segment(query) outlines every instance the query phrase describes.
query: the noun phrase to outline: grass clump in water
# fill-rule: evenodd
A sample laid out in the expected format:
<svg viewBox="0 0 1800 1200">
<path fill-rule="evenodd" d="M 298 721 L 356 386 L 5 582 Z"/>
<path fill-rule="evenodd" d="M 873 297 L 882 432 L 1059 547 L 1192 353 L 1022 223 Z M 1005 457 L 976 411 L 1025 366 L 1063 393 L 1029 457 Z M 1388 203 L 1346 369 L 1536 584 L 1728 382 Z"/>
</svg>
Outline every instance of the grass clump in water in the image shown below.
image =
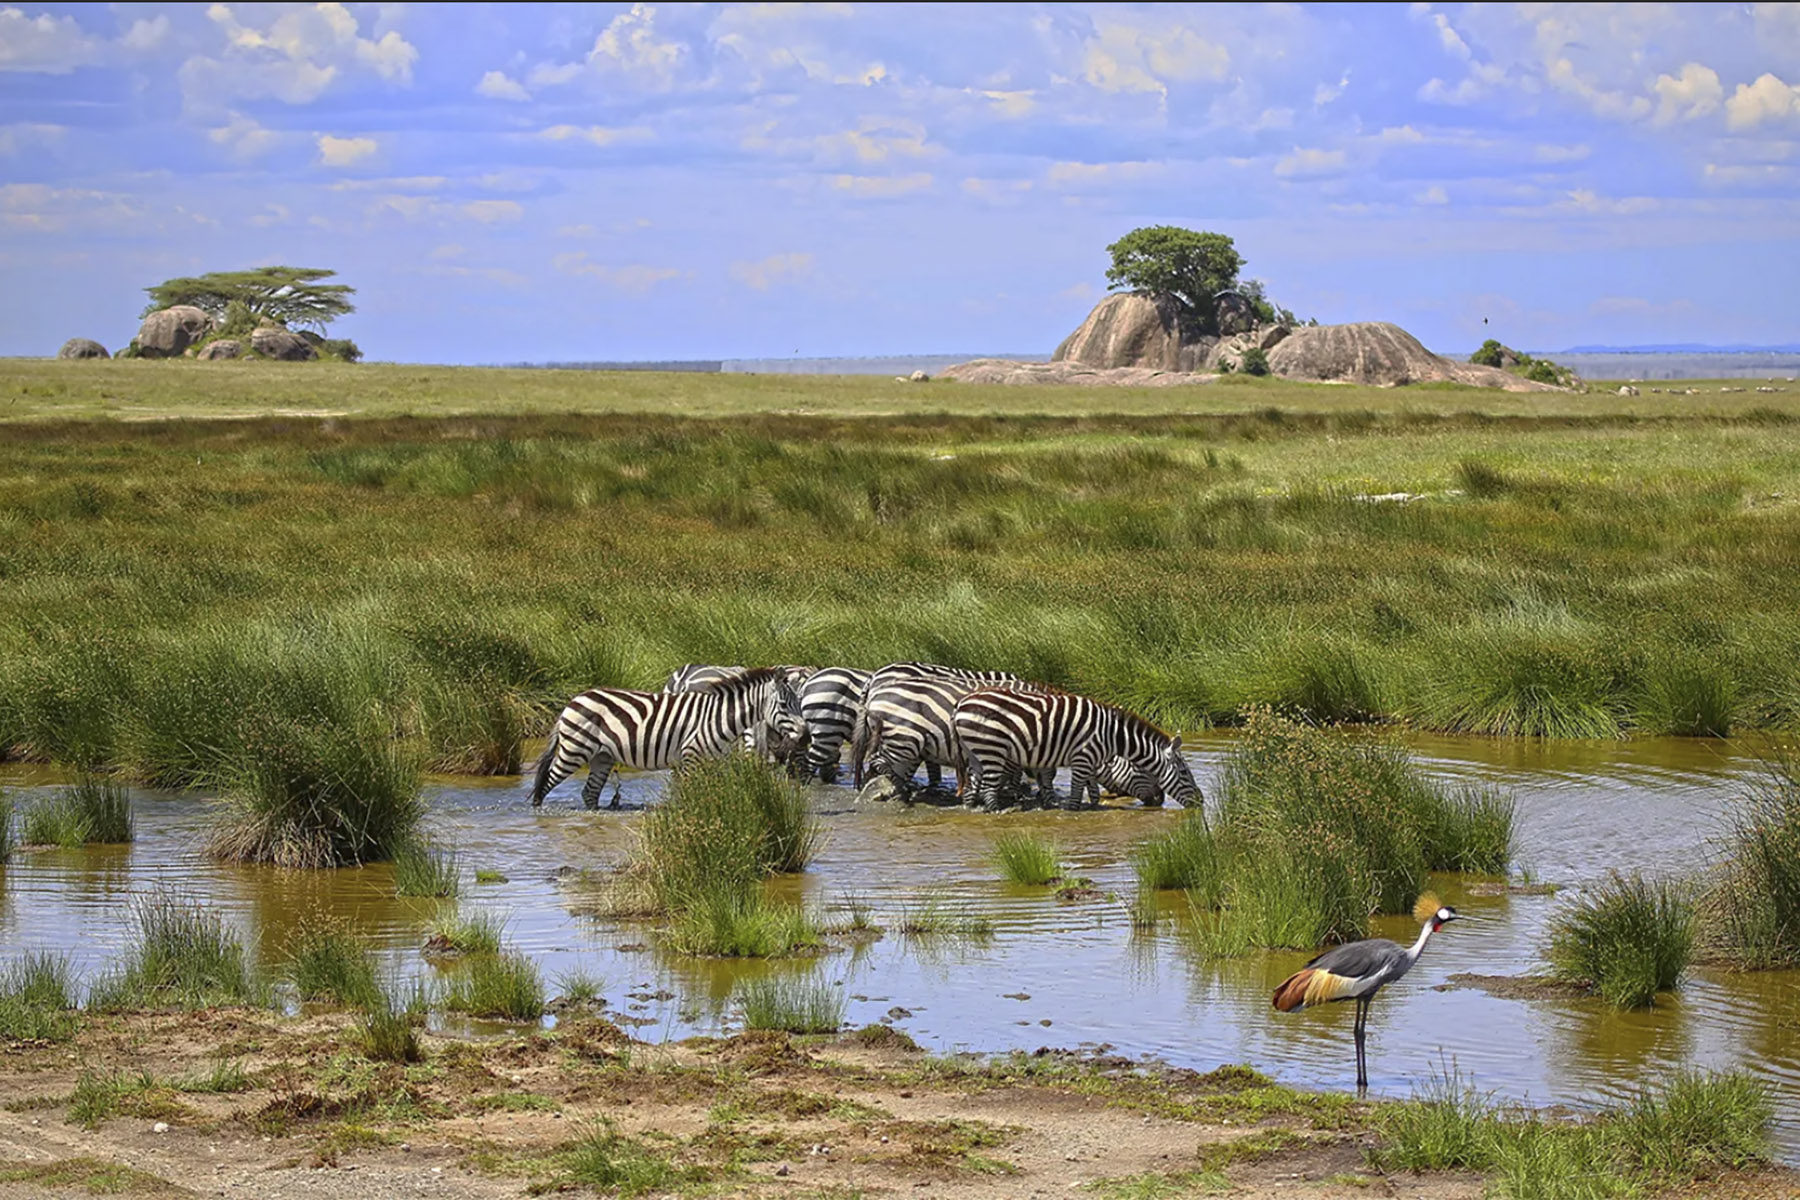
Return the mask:
<svg viewBox="0 0 1800 1200">
<path fill-rule="evenodd" d="M 7 862 L 11 857 L 14 847 L 14 806 L 12 800 L 4 791 L 0 791 L 0 864 Z"/>
<path fill-rule="evenodd" d="M 736 997 L 743 1010 L 745 1030 L 774 1030 L 800 1034 L 836 1032 L 842 1025 L 846 1005 L 842 988 L 811 978 L 800 979 L 776 977 L 748 981 L 737 989 Z"/>
<path fill-rule="evenodd" d="M 415 841 L 424 810 L 417 757 L 379 720 L 367 718 L 353 722 L 272 722 L 249 735 L 241 752 L 220 773 L 220 782 L 231 803 L 231 811 L 215 832 L 208 849 L 215 857 L 235 861 L 269 862 L 283 867 L 320 868 L 388 860 Z"/>
<path fill-rule="evenodd" d="M 1203 951 L 1219 955 L 1239 954 L 1257 947 L 1305 948 L 1367 936 L 1372 914 L 1407 912 L 1433 869 L 1502 874 L 1510 861 L 1513 836 L 1513 803 L 1496 793 L 1451 789 L 1428 778 L 1399 744 L 1384 738 L 1306 726 L 1259 709 L 1248 713 L 1244 737 L 1227 760 L 1218 815 L 1210 826 L 1194 817 L 1140 850 L 1135 859 L 1141 887 L 1163 882 L 1185 885 L 1196 912 L 1195 932 Z"/>
<path fill-rule="evenodd" d="M 664 911 L 676 911 L 692 899 L 717 890 L 741 890 L 776 874 L 799 873 L 809 865 L 821 837 L 819 826 L 806 807 L 804 791 L 767 764 L 744 752 L 719 758 L 698 760 L 673 774 L 665 800 L 644 816 L 632 869 L 647 878 L 656 900 Z"/>
<path fill-rule="evenodd" d="M 1023 885 L 1036 886 L 1047 884 L 1062 876 L 1059 845 L 1050 840 L 1031 832 L 1009 832 L 995 837 L 990 858 L 1006 881 Z"/>
<path fill-rule="evenodd" d="M 500 952 L 506 920 L 489 910 L 465 911 L 458 909 L 440 916 L 433 924 L 425 945 L 426 955 L 492 955 Z"/>
<path fill-rule="evenodd" d="M 1675 987 L 1692 958 L 1695 933 L 1695 908 L 1683 885 L 1666 881 L 1648 881 L 1638 874 L 1626 877 L 1614 873 L 1606 883 L 1563 909 L 1552 919 L 1547 954 L 1555 978 L 1592 989 L 1619 1008 L 1649 1007 L 1657 993 Z"/>
<path fill-rule="evenodd" d="M 128 794 L 122 783 L 104 776 L 82 775 L 75 784 L 25 810 L 22 841 L 30 845 L 52 845 L 70 848 L 90 844 L 128 843 L 133 840 L 133 827 Z"/>
<path fill-rule="evenodd" d="M 714 890 L 700 895 L 676 911 L 664 935 L 665 942 L 680 953 L 698 956 L 763 958 L 784 956 L 820 944 L 820 929 L 807 911 L 799 906 L 769 901 L 758 884 L 742 891 Z"/>
<path fill-rule="evenodd" d="M 461 873 L 455 850 L 414 841 L 401 846 L 394 856 L 394 879 L 396 892 L 399 896 L 453 898 L 460 893 Z"/>
<path fill-rule="evenodd" d="M 340 923 L 309 918 L 299 926 L 290 949 L 289 973 L 303 1001 L 329 1001 L 348 1006 L 361 1007 L 375 1000 L 380 993 L 373 960 L 366 947 Z"/>
<path fill-rule="evenodd" d="M 266 992 L 251 973 L 243 944 L 217 917 L 197 905 L 166 896 L 157 896 L 138 902 L 136 909 L 137 936 L 120 967 L 94 984 L 87 1004 L 97 1011 L 173 1008 L 200 1008 L 220 1005 L 261 1003 Z"/>
<path fill-rule="evenodd" d="M 1708 947 L 1738 966 L 1761 969 L 1800 966 L 1800 758 L 1789 748 L 1770 758 L 1732 807 L 1719 871 L 1706 903 Z"/>
<path fill-rule="evenodd" d="M 66 1041 L 73 1037 L 78 1026 L 71 971 L 67 959 L 45 951 L 28 952 L 7 963 L 0 971 L 0 1041 Z"/>
<path fill-rule="evenodd" d="M 426 999 L 423 991 L 415 989 L 410 996 L 401 999 L 388 989 L 378 986 L 365 1001 L 356 1031 L 363 1052 L 370 1060 L 382 1062 L 411 1063 L 422 1061 L 425 1055 L 418 1035 L 426 1014 Z"/>
<path fill-rule="evenodd" d="M 993 936 L 995 927 L 990 919 L 963 906 L 953 906 L 946 897 L 936 892 L 927 894 L 916 901 L 902 905 L 894 927 L 903 935 L 915 938 L 958 937 L 984 939 Z"/>
<path fill-rule="evenodd" d="M 444 1005 L 446 1009 L 475 1016 L 515 1021 L 532 1021 L 542 1016 L 545 1010 L 545 997 L 541 976 L 533 962 L 521 952 L 507 950 L 499 953 L 477 954 L 466 960 L 446 991 Z"/>
</svg>

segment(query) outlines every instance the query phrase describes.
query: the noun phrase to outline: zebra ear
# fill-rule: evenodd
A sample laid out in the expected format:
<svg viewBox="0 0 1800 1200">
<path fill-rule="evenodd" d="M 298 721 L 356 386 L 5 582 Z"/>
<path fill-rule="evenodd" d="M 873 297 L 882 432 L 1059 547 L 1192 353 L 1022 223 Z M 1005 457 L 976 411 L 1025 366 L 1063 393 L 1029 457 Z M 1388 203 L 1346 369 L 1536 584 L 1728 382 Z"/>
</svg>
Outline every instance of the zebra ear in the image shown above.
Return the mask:
<svg viewBox="0 0 1800 1200">
<path fill-rule="evenodd" d="M 1182 736 L 1178 734 L 1171 739 L 1170 749 L 1174 751 L 1179 751 L 1182 746 Z"/>
</svg>

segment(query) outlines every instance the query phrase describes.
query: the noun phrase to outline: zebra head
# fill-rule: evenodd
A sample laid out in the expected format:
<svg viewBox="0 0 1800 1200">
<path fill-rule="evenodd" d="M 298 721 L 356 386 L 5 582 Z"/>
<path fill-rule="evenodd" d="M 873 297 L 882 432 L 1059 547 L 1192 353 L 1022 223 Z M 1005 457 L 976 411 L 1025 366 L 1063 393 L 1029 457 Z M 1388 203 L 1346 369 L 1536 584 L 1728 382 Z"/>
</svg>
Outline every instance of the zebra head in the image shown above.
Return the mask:
<svg viewBox="0 0 1800 1200">
<path fill-rule="evenodd" d="M 1163 793 L 1186 807 L 1193 807 L 1200 799 L 1200 793 L 1189 764 L 1181 752 L 1182 740 L 1177 734 L 1167 741 L 1157 753 L 1153 773 Z"/>
<path fill-rule="evenodd" d="M 778 759 L 785 760 L 804 753 L 810 740 L 809 727 L 801 714 L 799 688 L 810 674 L 797 677 L 792 669 L 776 671 L 765 698 L 763 721 L 767 731 L 769 748 Z"/>
</svg>

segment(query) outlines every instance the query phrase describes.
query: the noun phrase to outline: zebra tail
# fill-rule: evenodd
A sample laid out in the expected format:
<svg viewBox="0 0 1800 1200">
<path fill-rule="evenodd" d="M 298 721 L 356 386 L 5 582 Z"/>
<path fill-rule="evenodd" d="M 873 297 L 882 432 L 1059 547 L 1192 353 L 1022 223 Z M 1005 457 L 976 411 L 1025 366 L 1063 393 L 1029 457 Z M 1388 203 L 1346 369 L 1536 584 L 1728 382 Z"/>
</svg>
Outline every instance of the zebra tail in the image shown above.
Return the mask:
<svg viewBox="0 0 1800 1200">
<path fill-rule="evenodd" d="M 540 807 L 549 790 L 559 781 L 551 778 L 554 762 L 560 741 L 559 732 L 554 727 L 545 749 L 535 765 L 530 797 L 533 807 Z"/>
<path fill-rule="evenodd" d="M 865 783 L 865 758 L 867 753 L 870 730 L 865 707 L 857 713 L 850 740 L 850 757 L 854 787 L 860 792 Z"/>
</svg>

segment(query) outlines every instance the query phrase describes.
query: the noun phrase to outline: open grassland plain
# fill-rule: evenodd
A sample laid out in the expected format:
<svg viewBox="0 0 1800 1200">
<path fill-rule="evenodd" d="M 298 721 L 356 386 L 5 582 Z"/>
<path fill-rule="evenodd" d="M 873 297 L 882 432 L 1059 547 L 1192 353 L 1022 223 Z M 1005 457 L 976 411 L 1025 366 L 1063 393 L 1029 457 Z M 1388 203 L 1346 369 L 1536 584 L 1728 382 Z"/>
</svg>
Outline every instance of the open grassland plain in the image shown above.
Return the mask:
<svg viewBox="0 0 1800 1200">
<path fill-rule="evenodd" d="M 1777 1197 L 1791 1195 L 1800 1179 L 1766 1163 L 1766 1100 L 1737 1076 L 1686 1078 L 1580 1123 L 1499 1109 L 1452 1091 L 1402 1103 L 1364 1103 L 1284 1089 L 1244 1066 L 1199 1073 L 1056 1052 L 983 1059 L 921 1055 L 905 1035 L 880 1025 L 842 1035 L 796 1037 L 773 1031 L 650 1046 L 596 1017 L 568 1018 L 557 1028 L 471 1043 L 423 1033 L 406 1061 L 370 1057 L 352 1019 L 338 1012 L 287 1020 L 250 1009 L 217 1009 L 179 1016 L 94 1018 L 71 1043 L 11 1046 L 0 1082 L 0 1197 L 90 1194 L 316 1196 L 450 1195 L 493 1198 L 589 1189 L 602 1195 L 853 1197 L 908 1194 L 978 1198 L 1033 1195 L 1316 1197 L 1542 1195 Z M 1557 1181 L 1605 1177 L 1607 1191 L 1570 1191 Z"/>
<path fill-rule="evenodd" d="M 1639 398 L 1280 386 L 1295 392 L 1181 390 L 1220 399 L 1221 411 L 1151 415 L 672 416 L 640 411 L 531 416 L 16 421 L 0 428 L 0 747 L 10 756 L 116 768 L 158 785 L 213 787 L 237 799 L 240 817 L 217 847 L 247 858 L 354 861 L 393 854 L 403 823 L 374 840 L 359 805 L 399 811 L 416 792 L 417 771 L 516 774 L 522 746 L 575 691 L 602 685 L 653 687 L 681 661 L 879 664 L 908 657 L 1005 670 L 1094 695 L 1178 728 L 1234 721 L 1258 703 L 1323 721 L 1395 720 L 1449 732 L 1580 737 L 1787 730 L 1800 723 L 1800 413 L 1791 399 L 1739 410 Z M 717 389 L 712 407 L 746 406 L 764 385 L 825 398 L 866 381 L 564 374 L 565 387 Z M 295 806 L 339 787 L 356 795 L 333 809 L 356 835 L 313 846 L 289 836 Z M 259 410 L 313 408 L 321 377 L 310 368 L 258 376 Z M 118 364 L 173 394 L 218 386 L 200 364 Z M 334 393 L 349 408 L 400 376 L 346 366 Z M 434 411 L 431 379 L 464 373 L 419 369 L 407 408 Z M 30 363 L 0 372 L 0 392 L 28 387 L 50 367 Z M 77 362 L 49 375 L 70 389 L 96 386 Z M 499 397 L 512 372 L 471 373 Z M 559 376 L 517 373 L 545 389 Z"/>
</svg>

